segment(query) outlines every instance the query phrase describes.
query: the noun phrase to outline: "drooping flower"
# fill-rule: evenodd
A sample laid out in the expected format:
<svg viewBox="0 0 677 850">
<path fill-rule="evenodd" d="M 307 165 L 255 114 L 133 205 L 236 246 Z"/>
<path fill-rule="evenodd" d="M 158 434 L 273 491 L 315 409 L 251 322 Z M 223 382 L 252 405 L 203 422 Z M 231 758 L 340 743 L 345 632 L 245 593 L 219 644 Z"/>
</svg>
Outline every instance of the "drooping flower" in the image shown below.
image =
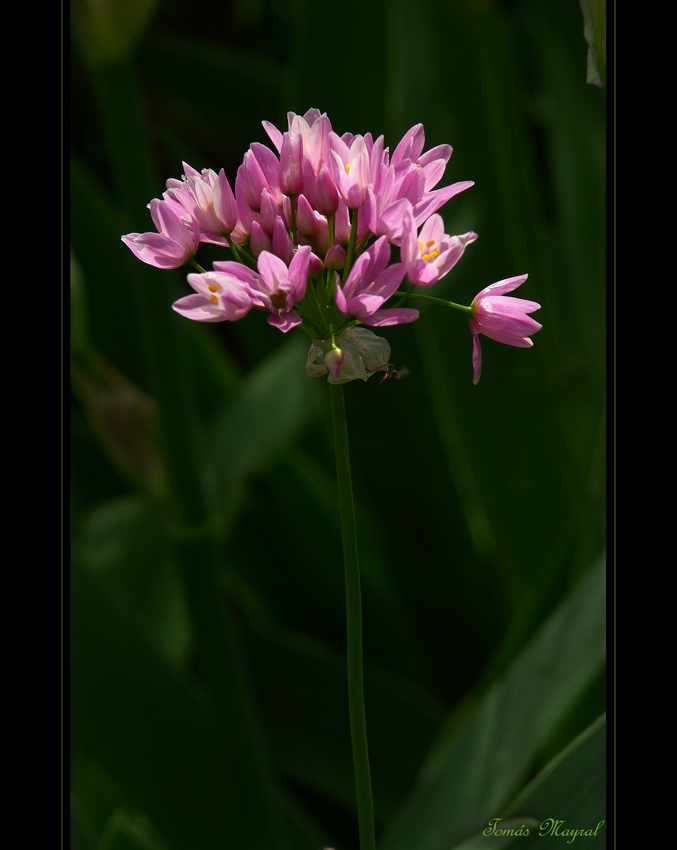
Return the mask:
<svg viewBox="0 0 677 850">
<path fill-rule="evenodd" d="M 151 215 L 158 232 L 138 233 L 131 233 L 121 237 L 122 241 L 129 247 L 137 258 L 150 265 L 165 269 L 175 269 L 183 265 L 196 254 L 199 244 L 199 232 L 197 222 L 193 221 L 190 228 L 185 225 L 177 214 L 163 201 L 155 199 L 149 204 Z"/>
<path fill-rule="evenodd" d="M 533 341 L 528 337 L 540 330 L 543 326 L 527 315 L 541 308 L 539 303 L 504 295 L 520 286 L 527 279 L 528 275 L 522 275 L 500 281 L 485 288 L 476 296 L 471 305 L 470 327 L 473 337 L 473 383 L 477 384 L 480 378 L 482 361 L 482 356 L 479 338 L 480 333 L 499 342 L 517 347 L 532 347 Z"/>
</svg>

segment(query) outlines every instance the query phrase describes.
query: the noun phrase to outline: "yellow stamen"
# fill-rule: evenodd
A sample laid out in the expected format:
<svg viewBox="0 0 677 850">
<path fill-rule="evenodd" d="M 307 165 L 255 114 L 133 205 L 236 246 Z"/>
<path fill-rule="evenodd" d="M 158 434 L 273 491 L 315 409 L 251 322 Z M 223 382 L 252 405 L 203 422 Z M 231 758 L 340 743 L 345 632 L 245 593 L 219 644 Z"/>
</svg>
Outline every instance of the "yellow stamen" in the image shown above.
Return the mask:
<svg viewBox="0 0 677 850">
<path fill-rule="evenodd" d="M 345 167 L 346 173 L 349 173 L 351 165 L 349 162 Z"/>
<path fill-rule="evenodd" d="M 426 242 L 426 247 L 429 248 L 433 245 L 435 244 L 434 240 L 429 240 L 431 241 Z"/>
<path fill-rule="evenodd" d="M 218 305 L 218 301 L 217 296 L 212 294 L 210 297 L 211 302 L 216 305 L 217 303 Z"/>
<path fill-rule="evenodd" d="M 209 291 L 214 293 L 218 291 L 218 287 L 214 284 L 213 283 L 209 285 Z"/>
<path fill-rule="evenodd" d="M 420 251 L 423 252 L 424 247 L 422 242 L 420 239 L 418 242 Z"/>
</svg>

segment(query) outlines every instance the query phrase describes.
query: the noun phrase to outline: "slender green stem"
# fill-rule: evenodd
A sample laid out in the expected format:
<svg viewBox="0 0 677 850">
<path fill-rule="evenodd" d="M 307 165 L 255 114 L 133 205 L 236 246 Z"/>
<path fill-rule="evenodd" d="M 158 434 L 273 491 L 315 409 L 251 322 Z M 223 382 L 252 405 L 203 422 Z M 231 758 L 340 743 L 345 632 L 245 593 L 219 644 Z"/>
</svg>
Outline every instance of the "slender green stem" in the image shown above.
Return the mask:
<svg viewBox="0 0 677 850">
<path fill-rule="evenodd" d="M 375 850 L 375 830 L 366 729 L 363 678 L 361 603 L 360 581 L 355 516 L 352 489 L 343 385 L 329 385 L 331 403 L 344 559 L 346 589 L 348 690 L 351 733 L 359 824 L 360 850 Z"/>
<path fill-rule="evenodd" d="M 206 270 L 195 261 L 194 258 L 190 258 L 188 261 L 190 265 L 191 265 L 198 270 L 198 272 L 202 273 L 206 273 Z"/>
<path fill-rule="evenodd" d="M 290 196 L 291 218 L 291 237 L 294 243 L 294 244 L 298 244 L 298 236 L 296 232 L 296 214 L 297 196 L 294 195 Z"/>
<path fill-rule="evenodd" d="M 416 298 L 431 301 L 469 313 L 473 313 L 473 308 L 431 296 L 421 294 L 408 290 L 407 292 L 397 291 L 392 295 L 406 296 L 408 298 Z M 404 297 L 396 306 L 402 303 Z"/>
<path fill-rule="evenodd" d="M 357 229 L 358 210 L 352 210 L 352 219 L 351 230 L 346 258 L 346 263 L 343 271 L 342 284 L 345 285 L 351 269 L 355 252 Z"/>
<path fill-rule="evenodd" d="M 241 246 L 238 245 L 232 237 L 232 234 L 227 234 L 225 237 L 229 247 L 235 256 L 237 261 L 242 262 L 243 256 L 253 267 L 257 267 L 257 263 L 255 258 Z"/>
<path fill-rule="evenodd" d="M 327 215 L 328 231 L 328 243 L 331 248 L 335 243 L 335 213 Z"/>
<path fill-rule="evenodd" d="M 398 291 L 394 294 L 403 296 L 393 305 L 395 308 L 400 306 L 412 295 L 414 287 L 413 283 L 408 283 L 408 286 L 405 292 Z"/>
</svg>

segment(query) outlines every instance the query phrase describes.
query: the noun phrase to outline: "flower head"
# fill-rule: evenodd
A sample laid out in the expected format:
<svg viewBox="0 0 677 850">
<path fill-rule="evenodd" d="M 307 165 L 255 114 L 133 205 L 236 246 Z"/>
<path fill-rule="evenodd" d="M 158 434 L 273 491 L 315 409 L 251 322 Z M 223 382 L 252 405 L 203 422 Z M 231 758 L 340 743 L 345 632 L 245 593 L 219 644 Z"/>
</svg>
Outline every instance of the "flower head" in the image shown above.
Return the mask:
<svg viewBox="0 0 677 850">
<path fill-rule="evenodd" d="M 442 303 L 470 314 L 475 384 L 481 377 L 480 333 L 515 347 L 531 346 L 530 336 L 542 327 L 527 315 L 540 307 L 536 303 L 505 296 L 524 281 L 527 275 L 498 282 L 479 293 L 469 308 L 421 293 L 420 288 L 432 286 L 456 265 L 468 244 L 477 238 L 473 231 L 453 237 L 445 233 L 443 219 L 437 212 L 450 198 L 474 185 L 468 180 L 437 189 L 453 150 L 446 143 L 425 151 L 425 133 L 421 123 L 409 128 L 391 153 L 382 136 L 334 132 L 327 115 L 314 108 L 301 115 L 289 112 L 286 132 L 262 122 L 275 150 L 252 142 L 236 173 L 233 191 L 224 171 L 198 170 L 184 162 L 182 179 L 169 179 L 161 200 L 150 201 L 149 208 L 158 233 L 128 234 L 121 238 L 139 259 L 157 267 L 175 269 L 189 262 L 200 273 L 187 275 L 193 293 L 174 302 L 173 310 L 191 319 L 206 322 L 237 321 L 254 308 L 267 312 L 268 323 L 285 333 L 298 326 L 314 340 L 307 374 L 328 373 L 332 383 L 368 377 L 374 371 L 389 371 L 387 343 L 358 325 L 377 327 L 410 323 L 419 318 L 419 311 L 409 305 L 417 298 Z M 207 272 L 193 259 L 201 241 L 229 248 L 234 261 L 216 262 Z M 391 245 L 399 249 L 399 261 L 392 262 Z M 397 291 L 407 275 L 407 291 Z"/>
<path fill-rule="evenodd" d="M 517 347 L 532 347 L 533 341 L 528 337 L 541 329 L 542 325 L 527 315 L 541 308 L 538 303 L 504 295 L 520 286 L 527 279 L 528 275 L 522 275 L 497 282 L 484 289 L 476 296 L 471 305 L 470 327 L 473 337 L 473 383 L 477 384 L 480 378 L 482 359 L 479 337 L 480 333 L 499 342 Z"/>
</svg>

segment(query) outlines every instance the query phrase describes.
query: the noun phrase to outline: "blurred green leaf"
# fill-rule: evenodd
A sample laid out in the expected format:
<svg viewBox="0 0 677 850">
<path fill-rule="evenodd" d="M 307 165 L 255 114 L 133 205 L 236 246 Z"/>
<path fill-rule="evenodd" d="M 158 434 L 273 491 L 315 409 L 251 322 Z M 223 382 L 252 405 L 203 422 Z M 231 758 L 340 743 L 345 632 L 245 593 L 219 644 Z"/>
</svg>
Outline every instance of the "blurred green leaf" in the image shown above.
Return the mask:
<svg viewBox="0 0 677 850">
<path fill-rule="evenodd" d="M 156 10 L 159 0 L 77 0 L 73 5 L 73 25 L 79 39 L 81 50 L 88 64 L 93 67 L 113 63 L 129 55 Z"/>
<path fill-rule="evenodd" d="M 586 82 L 606 89 L 606 0 L 579 0 L 584 20 L 584 35 L 588 45 L 587 68 L 587 75 Z"/>
<path fill-rule="evenodd" d="M 207 443 L 210 472 L 221 516 L 230 524 L 242 499 L 244 482 L 250 477 L 265 470 L 274 460 L 287 451 L 294 440 L 321 409 L 323 403 L 321 382 L 308 379 L 305 373 L 305 361 L 309 345 L 307 337 L 300 334 L 291 337 L 247 376 L 237 394 L 211 427 Z"/>
<path fill-rule="evenodd" d="M 99 850 L 166 850 L 163 846 L 152 837 L 148 822 L 142 818 L 132 818 L 123 810 L 117 810 L 112 814 L 100 839 Z"/>
<path fill-rule="evenodd" d="M 527 838 L 518 840 L 514 846 L 536 846 L 549 849 L 561 846 L 565 830 L 584 830 L 598 833 L 584 837 L 586 847 L 601 848 L 606 847 L 606 831 L 603 826 L 606 815 L 606 714 L 602 716 L 575 739 L 533 780 L 506 810 L 504 818 L 516 818 L 528 814 L 540 821 L 542 827 Z M 557 820 L 562 822 L 560 826 L 556 826 Z"/>
<path fill-rule="evenodd" d="M 508 807 L 501 817 L 493 817 L 481 833 L 456 846 L 455 850 L 502 850 L 507 847 L 560 847 L 563 841 L 571 843 L 578 837 L 585 841 L 585 847 L 606 847 L 606 836 L 603 828 L 606 805 L 606 716 L 603 715 L 575 739 L 542 771 L 532 781 Z M 579 835 L 570 836 L 580 829 Z"/>
<path fill-rule="evenodd" d="M 127 496 L 105 502 L 89 512 L 78 538 L 74 542 L 74 552 L 89 571 L 97 575 L 107 589 L 131 611 L 156 646 L 166 658 L 179 666 L 187 660 L 193 639 L 176 557 L 168 533 L 167 523 L 151 500 L 140 496 Z"/>
<path fill-rule="evenodd" d="M 539 750 L 600 669 L 605 656 L 605 564 L 602 560 L 562 603 L 512 664 L 504 677 L 493 686 L 449 739 L 443 739 L 433 752 L 413 793 L 389 828 L 382 842 L 381 850 L 403 850 L 414 846 L 419 850 L 445 850 L 484 828 L 490 818 L 497 816 L 527 774 Z"/>
<path fill-rule="evenodd" d="M 91 353 L 73 359 L 71 370 L 73 386 L 92 428 L 115 465 L 128 480 L 159 497 L 166 493 L 166 471 L 159 451 L 155 405 L 149 397 L 102 358 Z"/>
<path fill-rule="evenodd" d="M 316 793 L 330 798 L 347 811 L 355 811 L 355 795 L 346 686 L 347 677 L 345 654 L 322 642 L 289 631 L 278 630 L 259 636 L 251 635 L 248 644 L 257 689 L 276 764 L 283 774 Z M 405 678 L 373 665 L 368 665 L 365 672 L 365 696 L 367 708 L 371 770 L 376 819 L 383 824 L 404 797 L 444 715 L 443 708 L 434 698 L 411 685 Z"/>
<path fill-rule="evenodd" d="M 127 806 L 149 818 L 154 828 L 168 846 L 177 850 L 218 850 L 238 836 L 238 826 L 242 827 L 243 812 L 233 811 L 233 798 L 227 788 L 239 779 L 228 772 L 233 768 L 223 759 L 222 735 L 235 734 L 234 730 L 219 730 L 210 711 L 134 624 L 132 617 L 117 608 L 100 586 L 99 580 L 85 572 L 76 561 L 71 570 L 71 717 L 73 749 L 98 762 L 124 794 Z"/>
</svg>

